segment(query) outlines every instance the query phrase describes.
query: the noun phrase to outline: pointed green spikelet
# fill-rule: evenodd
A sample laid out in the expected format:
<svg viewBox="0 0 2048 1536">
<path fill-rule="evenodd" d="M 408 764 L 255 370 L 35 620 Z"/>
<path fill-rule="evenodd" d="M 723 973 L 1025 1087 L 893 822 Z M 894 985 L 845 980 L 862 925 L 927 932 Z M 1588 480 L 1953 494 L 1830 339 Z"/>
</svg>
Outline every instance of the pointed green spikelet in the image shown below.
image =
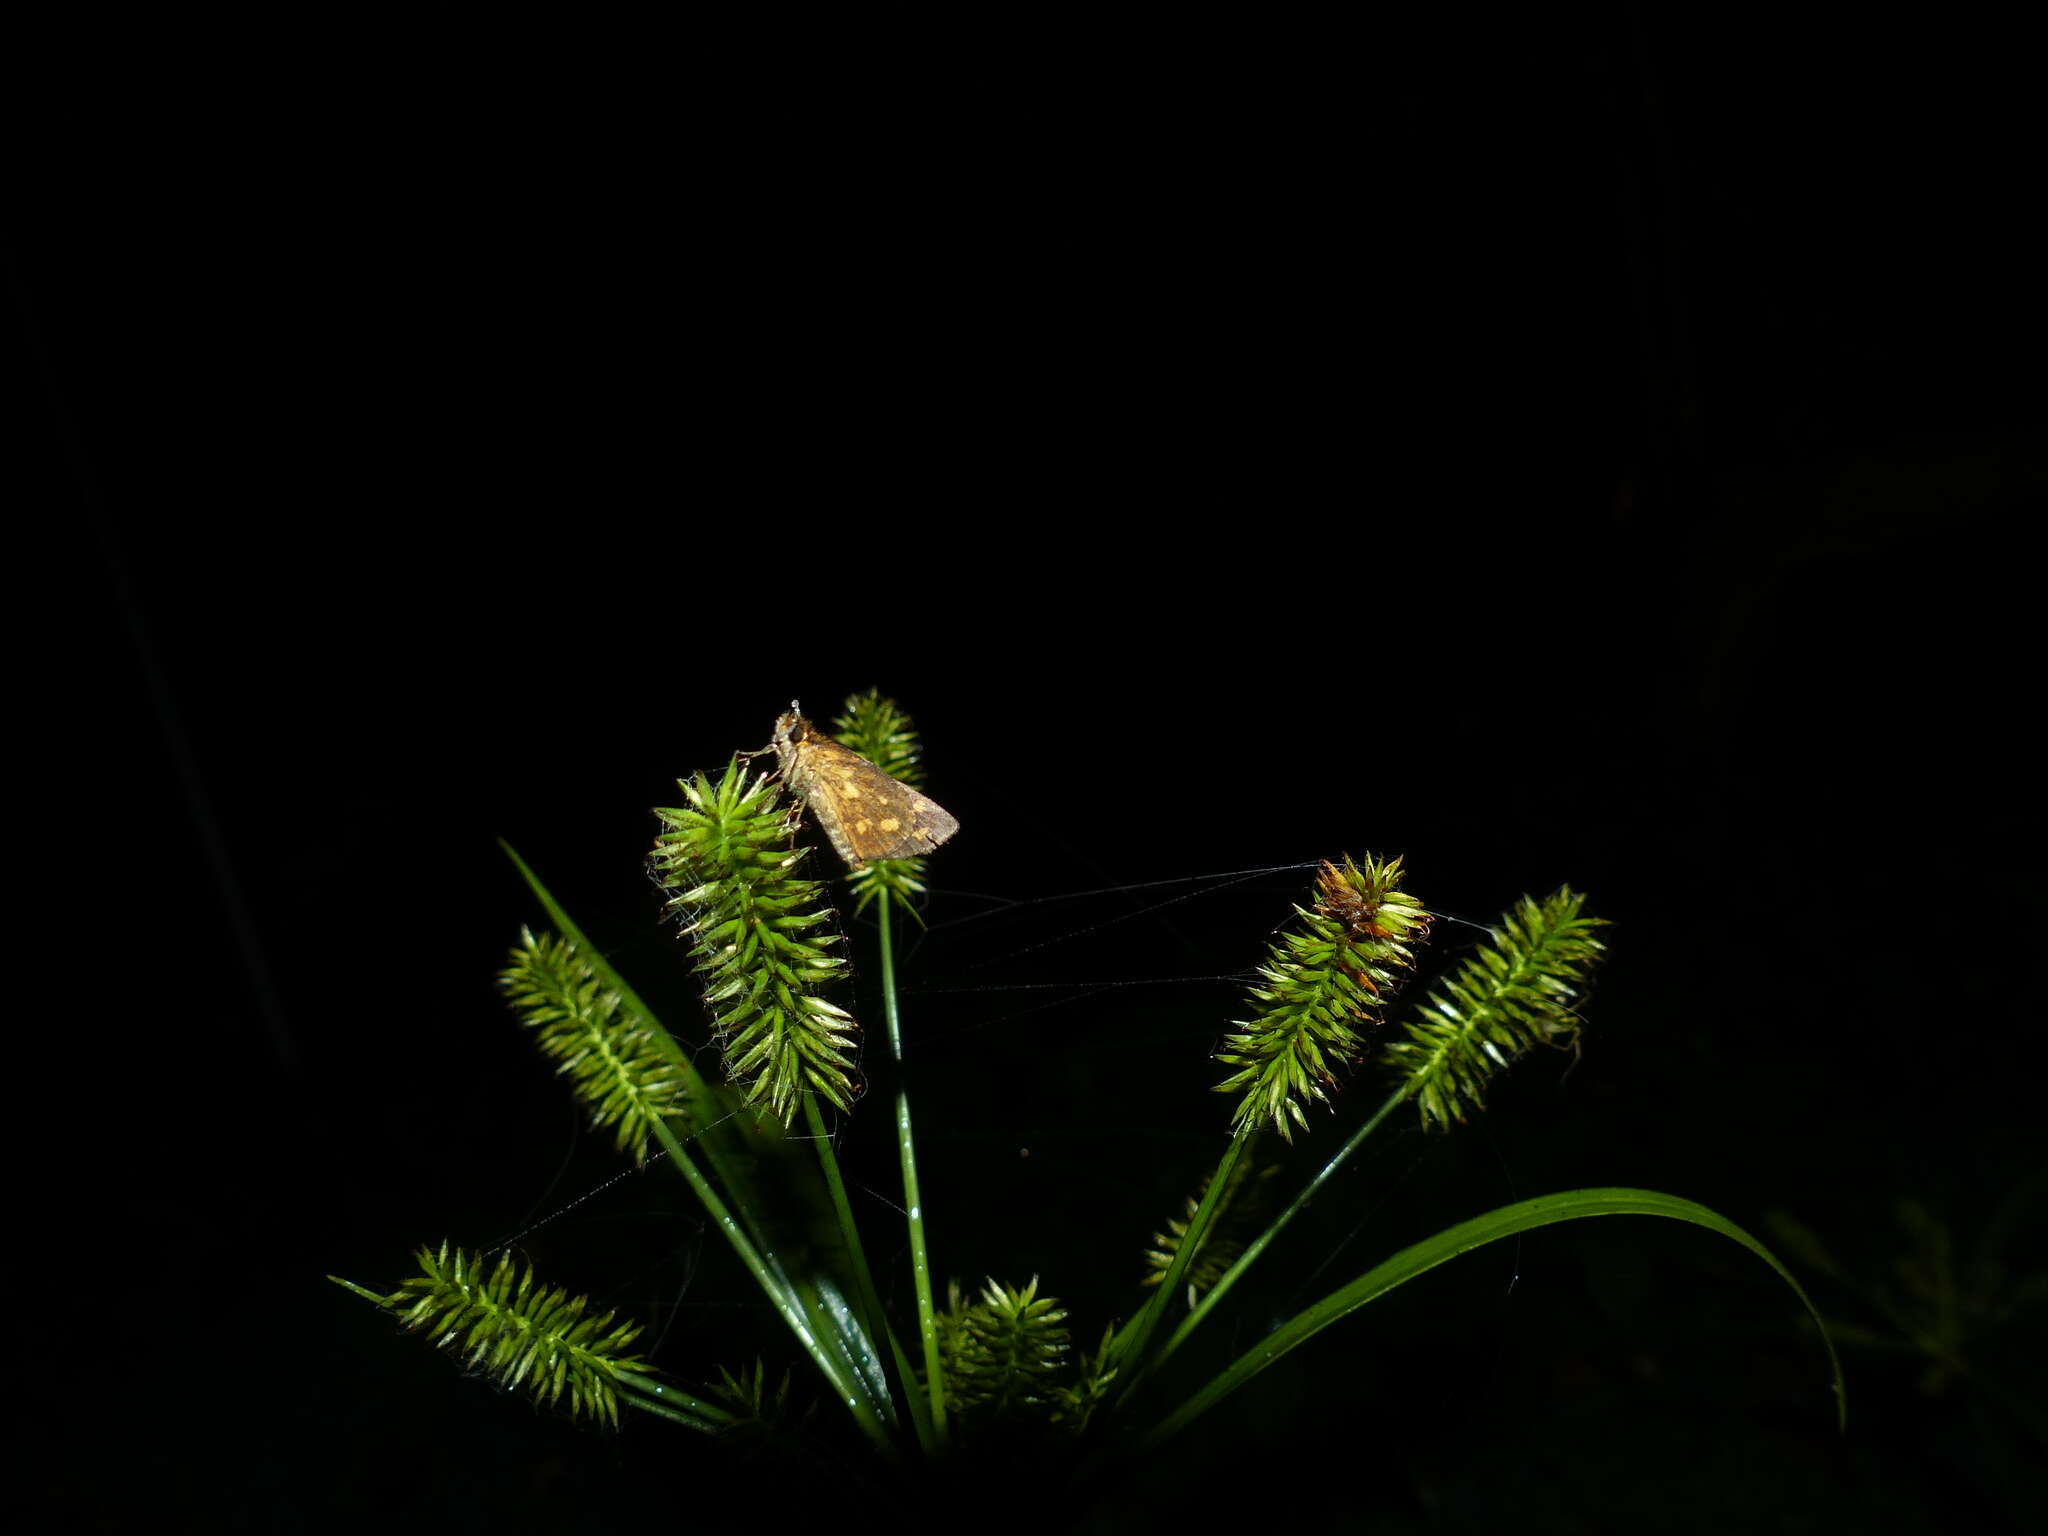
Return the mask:
<svg viewBox="0 0 2048 1536">
<path fill-rule="evenodd" d="M 626 1011 L 618 994 L 606 987 L 572 942 L 557 937 L 539 938 L 522 929 L 522 943 L 512 951 L 510 965 L 499 975 L 499 985 L 523 1023 L 536 1030 L 541 1051 L 554 1060 L 587 1110 L 593 1129 L 611 1129 L 620 1151 L 644 1160 L 655 1125 L 664 1118 L 687 1119 L 685 1076 L 675 1042 L 651 1023 Z"/>
<path fill-rule="evenodd" d="M 908 714 L 874 688 L 848 697 L 832 727 L 832 737 L 895 779 L 916 789 L 925 782 L 921 746 Z M 895 859 L 874 859 L 854 868 L 847 881 L 856 899 L 855 912 L 863 912 L 873 900 L 882 899 L 921 921 L 917 903 L 926 892 L 924 856 Z"/>
<path fill-rule="evenodd" d="M 1574 1045 L 1580 1025 L 1576 1009 L 1604 947 L 1593 932 L 1605 922 L 1582 914 L 1583 898 L 1566 887 L 1539 903 L 1525 896 L 1502 919 L 1489 942 L 1466 959 L 1405 1024 L 1406 1038 L 1390 1042 L 1382 1057 L 1418 1105 L 1424 1125 L 1446 1128 L 1452 1119 L 1462 1122 L 1470 1109 L 1483 1107 L 1482 1090 L 1494 1074 L 1536 1045 Z"/>
<path fill-rule="evenodd" d="M 765 1362 L 758 1357 L 736 1374 L 726 1367 L 719 1367 L 720 1382 L 712 1385 L 707 1395 L 716 1399 L 733 1411 L 737 1420 L 769 1426 L 779 1425 L 790 1416 L 791 1376 L 788 1368 L 771 1386 Z"/>
<path fill-rule="evenodd" d="M 570 1414 L 617 1427 L 619 1392 L 629 1377 L 652 1374 L 653 1367 L 625 1349 L 640 1332 L 639 1324 L 613 1324 L 614 1312 L 587 1317 L 588 1300 L 536 1284 L 533 1272 L 504 1253 L 492 1267 L 485 1258 L 442 1242 L 440 1250 L 420 1249 L 417 1256 L 421 1272 L 384 1297 L 343 1280 L 338 1283 L 392 1312 L 406 1329 L 428 1335 L 434 1344 L 460 1356 L 466 1369 L 483 1374 L 503 1388 L 522 1390 L 543 1406 L 555 1406 L 566 1396 Z"/>
<path fill-rule="evenodd" d="M 808 851 L 791 847 L 792 817 L 774 780 L 748 772 L 735 760 L 715 784 L 704 775 L 679 783 L 687 804 L 655 811 L 667 829 L 658 836 L 649 868 L 671 895 L 666 908 L 679 914 L 728 1077 L 746 1098 L 788 1125 L 799 1095 L 812 1091 L 842 1111 L 857 1097 L 853 1018 L 819 993 L 843 976 L 847 962 L 832 951 L 842 942 L 821 884 L 797 873 Z"/>
<path fill-rule="evenodd" d="M 1068 1434 L 1077 1435 L 1086 1430 L 1095 1412 L 1107 1399 L 1118 1372 L 1115 1366 L 1106 1364 L 1116 1332 L 1116 1323 L 1106 1323 L 1101 1340 L 1095 1350 L 1079 1357 L 1073 1383 L 1056 1388 L 1049 1422 Z"/>
<path fill-rule="evenodd" d="M 764 1362 L 758 1359 L 737 1373 L 720 1366 L 718 1382 L 710 1386 L 705 1397 L 732 1413 L 734 1422 L 720 1431 L 730 1444 L 760 1452 L 790 1452 L 805 1442 L 800 1438 L 814 1415 L 815 1402 L 792 1403 L 792 1375 L 787 1367 L 771 1382 Z"/>
<path fill-rule="evenodd" d="M 1038 1298 L 1036 1277 L 1023 1288 L 1014 1290 L 990 1279 L 974 1303 L 964 1304 L 956 1282 L 951 1288 L 950 1306 L 940 1321 L 941 1358 L 950 1411 L 986 1421 L 1001 1419 L 1051 1419 L 1067 1406 L 1059 1394 L 1070 1348 L 1065 1312 L 1053 1298 Z"/>
<path fill-rule="evenodd" d="M 1301 922 L 1276 941 L 1251 993 L 1253 1016 L 1227 1037 L 1216 1059 L 1239 1070 L 1215 1091 L 1244 1093 L 1234 1115 L 1233 1134 L 1240 1136 L 1269 1121 L 1289 1141 L 1295 1126 L 1306 1127 L 1305 1103 L 1328 1101 L 1327 1089 L 1336 1083 L 1336 1066 L 1356 1061 L 1385 1001 L 1412 964 L 1412 947 L 1427 938 L 1431 920 L 1417 900 L 1398 888 L 1403 873 L 1399 858 L 1379 862 L 1368 857 L 1363 865 L 1323 863 L 1313 909 L 1296 909 Z"/>
</svg>

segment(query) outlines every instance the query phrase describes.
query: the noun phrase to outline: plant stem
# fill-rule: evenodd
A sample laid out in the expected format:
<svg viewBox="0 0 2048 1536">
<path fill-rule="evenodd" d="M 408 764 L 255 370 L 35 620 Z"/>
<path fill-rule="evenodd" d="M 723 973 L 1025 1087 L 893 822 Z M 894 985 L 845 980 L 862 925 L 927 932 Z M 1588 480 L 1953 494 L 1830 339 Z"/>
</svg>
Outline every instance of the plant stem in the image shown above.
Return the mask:
<svg viewBox="0 0 2048 1536">
<path fill-rule="evenodd" d="M 934 1299 L 907 1086 L 902 1074 L 904 1051 L 893 951 L 892 902 L 886 893 L 877 904 L 884 1008 L 890 1051 L 898 1072 L 895 1116 L 918 1316 L 928 1390 L 931 1433 L 936 1446 L 944 1447 L 949 1437 Z"/>
<path fill-rule="evenodd" d="M 1153 1293 L 1121 1336 L 1114 1341 L 1118 1356 L 1138 1363 L 1117 1401 L 1128 1400 L 1165 1355 L 1147 1360 L 1145 1350 L 1208 1233 L 1234 1169 L 1244 1152 L 1250 1138 L 1248 1133 L 1232 1137 L 1175 1249 L 1174 1256 Z"/>
<path fill-rule="evenodd" d="M 666 1384 L 649 1383 L 630 1374 L 622 1373 L 617 1380 L 622 1400 L 641 1410 L 708 1433 L 716 1434 L 734 1423 L 734 1416 L 721 1406 L 693 1396 Z"/>
<path fill-rule="evenodd" d="M 1388 1097 L 1371 1118 L 1361 1126 L 1323 1168 L 1308 1181 L 1294 1199 L 1246 1249 L 1206 1293 L 1165 1343 L 1151 1366 L 1155 1367 L 1170 1357 L 1271 1242 L 1310 1203 L 1316 1194 L 1381 1122 L 1410 1095 L 1406 1084 Z"/>
</svg>

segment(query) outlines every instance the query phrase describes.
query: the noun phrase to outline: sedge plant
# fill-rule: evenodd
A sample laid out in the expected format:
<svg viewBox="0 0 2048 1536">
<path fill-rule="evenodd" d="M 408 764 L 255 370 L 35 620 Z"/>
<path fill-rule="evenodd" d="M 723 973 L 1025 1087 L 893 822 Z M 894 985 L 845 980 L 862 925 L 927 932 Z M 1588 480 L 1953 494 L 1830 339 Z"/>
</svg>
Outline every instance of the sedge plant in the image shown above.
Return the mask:
<svg viewBox="0 0 2048 1536">
<path fill-rule="evenodd" d="M 716 1082 L 583 933 L 531 869 L 507 848 L 553 926 L 522 937 L 500 978 L 505 998 L 601 1131 L 632 1159 L 661 1158 L 685 1181 L 823 1386 L 821 1417 L 838 1413 L 883 1464 L 914 1472 L 997 1446 L 1063 1477 L 1157 1449 L 1268 1367 L 1368 1303 L 1466 1252 L 1550 1224 L 1619 1214 L 1688 1222 L 1750 1249 L 1819 1315 L 1778 1257 L 1727 1217 L 1677 1196 L 1635 1188 L 1589 1188 L 1542 1195 L 1477 1214 L 1380 1258 L 1237 1353 L 1162 1376 L 1290 1224 L 1372 1134 L 1406 1105 L 1429 1131 L 1449 1131 L 1482 1109 L 1488 1084 L 1538 1046 L 1575 1047 L 1589 980 L 1603 952 L 1602 923 L 1572 889 L 1520 901 L 1402 1018 L 1385 1020 L 1432 928 L 1398 858 L 1330 859 L 1275 940 L 1218 1052 L 1231 1107 L 1225 1149 L 1182 1212 L 1130 1248 L 1148 1286 L 1129 1314 L 1082 1333 L 1036 1276 L 935 1291 L 908 1089 L 889 1101 L 899 1152 L 901 1243 L 912 1256 L 910 1296 L 885 1296 L 877 1285 L 825 1117 L 856 1109 L 858 1025 L 840 1001 L 849 961 L 819 853 L 806 845 L 802 803 L 756 753 L 738 753 L 721 772 L 683 779 L 649 857 L 702 994 L 702 1028 L 723 1066 Z M 769 1433 L 797 1408 L 787 1375 L 771 1392 L 762 1364 L 692 1363 L 699 1385 L 672 1378 L 632 1349 L 640 1328 L 548 1286 L 514 1259 L 444 1244 L 418 1254 L 418 1272 L 385 1294 L 338 1280 L 500 1384 L 608 1427 L 632 1409 L 711 1436 Z M 870 859 L 846 883 L 857 908 L 874 910 L 887 1054 L 900 1064 L 907 1048 L 895 968 L 898 921 L 916 922 L 926 892 L 924 858 Z M 1369 1061 L 1383 1077 L 1384 1096 L 1300 1188 L 1285 1196 L 1256 1155 L 1261 1139 L 1309 1136 L 1351 1070 Z M 873 692 L 848 700 L 834 737 L 904 784 L 921 780 L 918 739 L 895 704 Z M 1823 1327 L 1839 1418 L 1845 1411 L 1839 1367 Z"/>
</svg>

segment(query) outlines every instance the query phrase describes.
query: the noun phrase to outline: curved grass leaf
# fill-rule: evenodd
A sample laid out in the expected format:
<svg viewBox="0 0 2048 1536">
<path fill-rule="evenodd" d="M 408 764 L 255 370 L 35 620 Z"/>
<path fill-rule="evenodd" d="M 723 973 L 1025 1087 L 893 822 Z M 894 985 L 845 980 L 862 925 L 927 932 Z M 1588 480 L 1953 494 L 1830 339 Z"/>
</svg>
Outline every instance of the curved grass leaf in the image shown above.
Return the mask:
<svg viewBox="0 0 2048 1536">
<path fill-rule="evenodd" d="M 1546 1195 L 1508 1205 L 1446 1229 L 1396 1254 L 1292 1318 L 1235 1361 L 1150 1432 L 1146 1443 L 1155 1447 L 1268 1366 L 1354 1310 L 1459 1255 L 1522 1232 L 1564 1221 L 1611 1215 L 1657 1216 L 1689 1222 L 1732 1239 L 1760 1257 L 1790 1286 L 1815 1320 L 1830 1360 L 1840 1428 L 1846 1429 L 1846 1401 L 1841 1368 L 1823 1319 L 1791 1273 L 1762 1243 L 1724 1216 L 1694 1202 L 1653 1191 L 1628 1188 L 1594 1188 Z"/>
</svg>

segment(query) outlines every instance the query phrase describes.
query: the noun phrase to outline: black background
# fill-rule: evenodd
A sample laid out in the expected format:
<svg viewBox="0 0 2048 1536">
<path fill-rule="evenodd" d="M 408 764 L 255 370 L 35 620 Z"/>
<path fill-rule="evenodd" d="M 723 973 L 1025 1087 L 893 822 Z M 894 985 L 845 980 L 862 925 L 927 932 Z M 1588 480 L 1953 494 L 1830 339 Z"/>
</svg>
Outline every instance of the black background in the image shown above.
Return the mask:
<svg viewBox="0 0 2048 1536">
<path fill-rule="evenodd" d="M 1741 21 L 1717 10 L 1355 32 L 1268 21 L 1125 37 L 1035 20 L 1014 31 L 239 39 L 260 64 L 166 69 L 133 91 L 83 68 L 31 118 L 16 186 L 24 608 L 47 606 L 17 661 L 26 757 L 51 777 L 24 830 L 67 847 L 41 894 L 59 999 L 28 1026 L 31 1151 L 16 1162 L 52 1447 L 20 1479 L 68 1528 L 615 1527 L 776 1501 L 707 1448 L 645 1424 L 597 1437 L 467 1381 L 321 1277 L 394 1284 L 418 1242 L 520 1243 L 551 1276 L 655 1321 L 662 1364 L 686 1378 L 784 1349 L 664 1181 L 616 1172 L 500 1008 L 490 978 L 532 904 L 491 841 L 508 838 L 674 1019 L 692 1004 L 639 863 L 676 778 L 759 744 L 792 694 L 818 716 L 873 683 L 912 710 L 960 836 L 941 856 L 909 1002 L 937 1265 L 960 1279 L 1041 1277 L 1087 1338 L 1130 1307 L 1136 1252 L 1221 1149 L 1211 1050 L 1305 872 L 1020 907 L 1008 903 L 1371 851 L 1402 853 L 1426 902 L 1473 921 L 1567 881 L 1616 924 L 1581 1063 L 1528 1062 L 1459 1137 L 1376 1137 L 1219 1349 L 1437 1227 L 1517 1196 L 1598 1183 L 1670 1189 L 1758 1230 L 1774 1207 L 1798 1213 L 1862 1282 L 1900 1289 L 1898 1201 L 1924 1201 L 1968 1253 L 2008 1222 L 2007 1291 L 2042 1268 L 2027 950 L 2037 929 L 2035 537 L 2045 463 L 2030 98 L 1997 67 L 2015 38 Z M 1100 1518 L 1126 1530 L 1177 1521 L 1225 1491 L 1357 1529 L 2019 1529 L 2040 1512 L 2039 1312 L 1973 1334 L 1963 1378 L 1930 1384 L 1924 1355 L 1849 1351 L 1852 1435 L 1834 1435 L 1822 1359 L 1780 1283 L 1735 1247 L 1662 1223 L 1587 1223 L 1454 1265 L 1333 1332 L 1207 1421 Z M 873 1101 L 847 1132 L 849 1164 L 885 1193 L 891 1153 Z M 1885 1327 L 1855 1292 L 1805 1272 L 1831 1317 Z M 846 1488 L 811 1491 L 834 1518 L 863 1518 Z"/>
</svg>

